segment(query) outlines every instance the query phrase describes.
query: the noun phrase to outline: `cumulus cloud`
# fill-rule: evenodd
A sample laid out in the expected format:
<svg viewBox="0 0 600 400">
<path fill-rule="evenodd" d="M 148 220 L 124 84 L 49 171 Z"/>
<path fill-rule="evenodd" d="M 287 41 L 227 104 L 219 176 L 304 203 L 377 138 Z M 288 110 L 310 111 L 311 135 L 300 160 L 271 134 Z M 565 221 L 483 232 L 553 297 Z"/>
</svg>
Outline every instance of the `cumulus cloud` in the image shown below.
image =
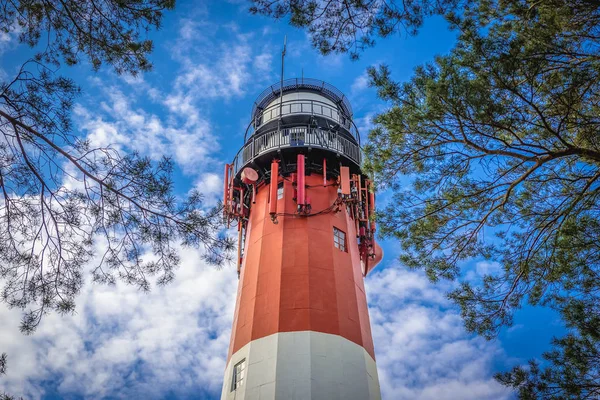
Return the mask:
<svg viewBox="0 0 600 400">
<path fill-rule="evenodd" d="M 482 283 L 484 277 L 487 275 L 495 276 L 500 274 L 502 271 L 502 266 L 500 263 L 493 261 L 481 260 L 479 261 L 471 262 L 464 267 L 465 272 L 464 276 L 464 280 L 472 284 L 477 284 Z"/>
<path fill-rule="evenodd" d="M 273 58 L 272 54 L 268 48 L 266 51 L 254 57 L 254 67 L 258 73 L 265 74 L 270 73 L 272 66 Z"/>
<path fill-rule="evenodd" d="M 201 176 L 194 186 L 198 191 L 204 195 L 204 204 L 208 207 L 216 206 L 218 202 L 223 196 L 223 177 L 215 173 L 206 173 Z"/>
<path fill-rule="evenodd" d="M 359 131 L 363 137 L 367 136 L 370 130 L 372 130 L 375 126 L 373 120 L 376 115 L 376 111 L 372 111 L 365 114 L 364 116 L 356 118 L 354 121 Z"/>
<path fill-rule="evenodd" d="M 369 78 L 366 72 L 364 72 L 356 78 L 353 82 L 351 86 L 351 93 L 354 95 L 359 94 L 357 93 L 364 91 L 367 87 L 368 89 L 369 82 Z"/>
<path fill-rule="evenodd" d="M 92 399 L 107 398 L 161 398 L 168 394 L 184 398 L 218 398 L 229 340 L 237 280 L 231 269 L 217 270 L 200 262 L 200 252 L 192 249 L 180 249 L 182 265 L 173 284 L 155 289 L 149 294 L 144 294 L 131 287 L 119 284 L 115 286 L 88 285 L 78 298 L 78 313 L 72 316 L 49 315 L 34 336 L 3 335 L 0 339 L 0 347 L 11 355 L 9 373 L 4 382 L 7 391 L 34 399 L 40 398 L 47 388 L 42 382 L 49 379 L 56 384 L 53 389 L 61 396 L 81 396 Z M 384 399 L 436 400 L 451 399 L 496 400 L 510 398 L 510 393 L 491 378 L 493 361 L 506 358 L 499 344 L 468 335 L 464 330 L 460 316 L 443 294 L 447 288 L 433 286 L 421 273 L 393 267 L 377 272 L 367 279 L 367 286 L 380 382 Z M 0 318 L 8 329 L 16 332 L 20 313 L 0 308 Z"/>
<path fill-rule="evenodd" d="M 115 84 L 108 84 L 99 78 L 89 79 L 100 91 L 104 101 L 93 105 L 80 104 L 75 107 L 74 115 L 82 134 L 86 135 L 93 146 L 111 146 L 127 151 L 133 150 L 157 160 L 164 155 L 169 156 L 187 173 L 206 172 L 220 147 L 210 122 L 210 110 L 217 102 L 241 97 L 254 88 L 261 87 L 269 80 L 272 68 L 272 54 L 263 39 L 259 45 L 254 39 L 255 33 L 242 31 L 237 25 L 217 26 L 202 18 L 181 20 L 177 39 L 170 50 L 176 65 L 173 80 L 163 86 L 171 88 L 165 92 L 152 85 L 150 80 L 140 77 L 122 76 Z M 159 107 L 150 112 L 140 104 L 148 100 Z M 122 87 L 119 83 L 126 83 L 126 88 Z"/>
<path fill-rule="evenodd" d="M 270 78 L 272 56 L 269 46 L 264 45 L 264 41 L 260 41 L 262 49 L 257 47 L 257 43 L 254 32 L 243 32 L 240 27 L 235 24 L 221 25 L 214 25 L 206 21 L 183 20 L 179 38 L 172 50 L 173 58 L 180 63 L 181 67 L 176 80 L 174 95 L 179 96 L 189 96 L 195 99 L 203 100 L 210 99 L 223 99 L 227 100 L 245 95 L 249 89 L 255 88 L 264 83 Z"/>
<path fill-rule="evenodd" d="M 367 279 L 371 321 L 373 331 L 379 375 L 383 398 L 401 400 L 459 400 L 510 399 L 510 393 L 492 378 L 493 362 L 506 357 L 498 342 L 489 342 L 466 333 L 459 313 L 446 298 L 445 293 L 449 287 L 431 285 L 423 273 L 394 267 L 376 273 Z"/>
<path fill-rule="evenodd" d="M 18 37 L 22 31 L 22 27 L 16 21 L 3 27 L 4 29 L 0 30 L 0 61 L 5 56 L 4 54 L 15 47 L 18 42 Z M 14 79 L 13 73 L 17 71 L 8 72 L 1 66 L 5 63 L 0 63 L 0 80 L 10 80 Z"/>
<path fill-rule="evenodd" d="M 0 31 L 0 56 L 7 50 L 15 46 L 18 41 L 18 37 L 24 29 L 15 20 L 10 24 Z"/>
<path fill-rule="evenodd" d="M 174 102 L 172 106 L 167 103 L 166 117 L 151 113 L 135 106 L 136 97 L 126 96 L 117 85 L 105 89 L 106 100 L 101 103 L 99 108 L 93 111 L 81 105 L 75 107 L 74 114 L 80 129 L 94 147 L 111 146 L 122 151 L 135 151 L 156 160 L 168 155 L 186 172 L 196 172 L 198 166 L 207 164 L 219 148 L 218 142 L 211 132 L 210 124 L 199 112 L 196 107 L 183 100 Z"/>
<path fill-rule="evenodd" d="M 148 294 L 143 294 L 133 287 L 122 284 L 107 286 L 88 284 L 77 300 L 77 313 L 72 316 L 48 315 L 34 336 L 18 335 L 19 311 L 0 307 L 0 316 L 5 334 L 0 336 L 0 348 L 9 354 L 9 372 L 2 380 L 2 389 L 14 395 L 23 395 L 30 399 L 39 399 L 48 388 L 62 397 L 79 396 L 89 399 L 112 398 L 139 398 L 158 399 L 170 394 L 180 397 L 209 398 L 219 391 L 229 342 L 237 280 L 232 268 L 218 270 L 203 263 L 197 250 L 187 248 L 179 250 L 183 261 L 175 281 L 168 286 L 155 288 Z"/>
</svg>

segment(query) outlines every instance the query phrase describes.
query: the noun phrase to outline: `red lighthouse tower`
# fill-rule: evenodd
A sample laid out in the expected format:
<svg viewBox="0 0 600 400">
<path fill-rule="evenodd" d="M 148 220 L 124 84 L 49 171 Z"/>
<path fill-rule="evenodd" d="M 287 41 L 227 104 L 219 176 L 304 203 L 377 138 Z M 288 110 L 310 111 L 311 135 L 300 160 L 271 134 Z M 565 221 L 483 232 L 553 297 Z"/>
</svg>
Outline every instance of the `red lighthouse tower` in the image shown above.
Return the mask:
<svg viewBox="0 0 600 400">
<path fill-rule="evenodd" d="M 339 90 L 324 82 L 311 79 L 291 79 L 267 88 L 256 100 L 244 145 L 231 164 L 225 166 L 224 215 L 239 233 L 238 272 L 240 278 L 233 326 L 221 399 L 341 399 L 380 399 L 380 392 L 363 277 L 381 260 L 382 252 L 374 240 L 375 224 L 368 218 L 374 212 L 374 197 L 370 181 L 361 172 L 360 136 L 352 120 L 352 111 L 348 100 Z"/>
</svg>

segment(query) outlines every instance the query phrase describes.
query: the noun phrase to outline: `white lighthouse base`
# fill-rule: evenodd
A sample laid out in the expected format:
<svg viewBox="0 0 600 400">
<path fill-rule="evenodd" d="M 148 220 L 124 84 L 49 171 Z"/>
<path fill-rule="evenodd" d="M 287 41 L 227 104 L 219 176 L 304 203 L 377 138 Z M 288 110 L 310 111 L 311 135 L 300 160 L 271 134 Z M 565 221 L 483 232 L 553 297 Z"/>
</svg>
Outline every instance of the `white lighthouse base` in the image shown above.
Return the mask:
<svg viewBox="0 0 600 400">
<path fill-rule="evenodd" d="M 252 341 L 233 354 L 226 368 L 221 400 L 367 400 L 381 399 L 377 370 L 375 362 L 364 348 L 340 336 L 310 331 L 278 333 Z M 232 368 L 245 359 L 243 379 L 239 387 L 233 389 L 232 381 L 234 373 Z"/>
</svg>

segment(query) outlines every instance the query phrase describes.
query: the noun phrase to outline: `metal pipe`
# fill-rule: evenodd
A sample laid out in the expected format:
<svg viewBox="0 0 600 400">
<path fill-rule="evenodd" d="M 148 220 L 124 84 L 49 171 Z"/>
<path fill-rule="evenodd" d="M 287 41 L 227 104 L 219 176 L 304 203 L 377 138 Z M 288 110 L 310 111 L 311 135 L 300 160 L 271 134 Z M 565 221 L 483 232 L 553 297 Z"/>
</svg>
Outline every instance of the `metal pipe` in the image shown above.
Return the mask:
<svg viewBox="0 0 600 400">
<path fill-rule="evenodd" d="M 326 187 L 327 183 L 326 165 L 326 158 L 324 158 L 323 161 L 323 186 Z"/>
<path fill-rule="evenodd" d="M 271 164 L 271 176 L 270 187 L 269 208 L 269 212 L 272 217 L 277 214 L 277 201 L 278 177 L 278 173 L 279 165 L 277 160 L 273 160 Z"/>
<path fill-rule="evenodd" d="M 285 36 L 284 37 L 284 44 L 282 52 L 281 61 L 281 71 L 280 92 L 280 110 L 279 117 L 281 120 L 282 116 L 282 112 L 283 94 L 284 69 L 284 59 L 286 52 L 287 35 Z"/>
<path fill-rule="evenodd" d="M 340 166 L 340 174 L 341 184 L 342 194 L 349 196 L 351 194 L 350 187 L 350 182 L 349 167 L 345 166 Z"/>
<path fill-rule="evenodd" d="M 297 198 L 297 204 L 300 206 L 305 204 L 305 156 L 301 154 L 298 154 L 297 159 L 297 182 L 298 180 L 297 189 L 298 193 Z"/>
<path fill-rule="evenodd" d="M 233 180 L 234 174 L 232 173 L 229 177 L 229 204 L 231 205 L 233 201 L 233 191 L 234 193 Z M 231 210 L 235 212 L 237 210 Z"/>
<path fill-rule="evenodd" d="M 237 262 L 237 271 L 238 279 L 240 276 L 242 260 L 242 247 L 243 227 L 243 223 L 240 219 L 238 227 L 238 241 Z"/>
</svg>

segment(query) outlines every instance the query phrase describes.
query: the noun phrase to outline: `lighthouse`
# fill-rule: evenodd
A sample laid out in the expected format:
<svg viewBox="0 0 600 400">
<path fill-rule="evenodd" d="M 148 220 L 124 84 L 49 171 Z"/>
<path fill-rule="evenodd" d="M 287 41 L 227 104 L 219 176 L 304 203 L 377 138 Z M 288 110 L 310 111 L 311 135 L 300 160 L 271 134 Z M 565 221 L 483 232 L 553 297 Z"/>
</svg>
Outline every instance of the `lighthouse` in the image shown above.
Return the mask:
<svg viewBox="0 0 600 400">
<path fill-rule="evenodd" d="M 296 399 L 350 400 L 380 399 L 380 392 L 364 282 L 364 278 L 382 258 L 382 251 L 375 241 L 375 223 L 371 219 L 376 205 L 371 181 L 361 170 L 360 135 L 352 119 L 353 113 L 349 101 L 336 87 L 319 80 L 302 78 L 285 80 L 269 87 L 260 94 L 255 102 L 243 145 L 231 164 L 225 165 L 224 200 L 224 215 L 229 226 L 238 232 L 237 270 L 239 281 L 232 331 L 221 396 L 221 400 Z"/>
</svg>

